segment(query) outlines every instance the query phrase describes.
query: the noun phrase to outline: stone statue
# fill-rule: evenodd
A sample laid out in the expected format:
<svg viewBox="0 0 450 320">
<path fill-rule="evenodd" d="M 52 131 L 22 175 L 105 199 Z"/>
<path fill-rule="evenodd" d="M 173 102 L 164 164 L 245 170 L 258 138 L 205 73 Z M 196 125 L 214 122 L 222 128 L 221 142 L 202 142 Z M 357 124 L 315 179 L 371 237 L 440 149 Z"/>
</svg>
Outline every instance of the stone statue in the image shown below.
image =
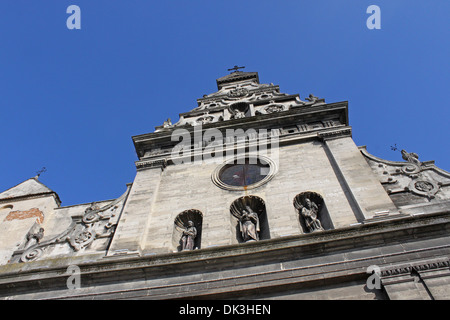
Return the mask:
<svg viewBox="0 0 450 320">
<path fill-rule="evenodd" d="M 29 232 L 26 237 L 27 241 L 24 248 L 25 249 L 29 248 L 39 243 L 42 238 L 43 238 L 44 234 L 44 228 L 40 228 L 38 232 L 37 233 L 33 233 Z"/>
<path fill-rule="evenodd" d="M 233 118 L 236 119 L 244 118 L 245 117 L 245 113 L 239 110 L 235 110 L 234 113 Z"/>
<path fill-rule="evenodd" d="M 401 150 L 402 158 L 407 161 L 411 163 L 415 164 L 419 166 L 421 165 L 421 162 L 417 159 L 419 158 L 418 154 L 414 153 L 409 153 L 405 150 Z"/>
<path fill-rule="evenodd" d="M 197 235 L 197 231 L 192 221 L 188 221 L 188 225 L 183 232 L 181 239 L 181 247 L 182 251 L 187 250 L 193 250 L 194 248 L 195 239 Z"/>
<path fill-rule="evenodd" d="M 259 234 L 260 229 L 259 222 L 259 218 L 257 214 L 248 206 L 245 207 L 247 208 L 242 210 L 242 214 L 239 222 L 240 224 L 240 229 L 244 242 L 251 241 L 259 241 Z"/>
<path fill-rule="evenodd" d="M 302 215 L 304 219 L 309 232 L 312 232 L 324 230 L 319 219 L 318 218 L 318 206 L 312 201 L 308 198 L 305 199 L 305 204 L 302 208 L 301 211 L 301 215 Z"/>
<path fill-rule="evenodd" d="M 313 95 L 314 94 L 309 94 L 309 97 L 305 98 L 306 100 L 314 103 L 318 101 L 319 99 L 318 97 Z"/>
</svg>

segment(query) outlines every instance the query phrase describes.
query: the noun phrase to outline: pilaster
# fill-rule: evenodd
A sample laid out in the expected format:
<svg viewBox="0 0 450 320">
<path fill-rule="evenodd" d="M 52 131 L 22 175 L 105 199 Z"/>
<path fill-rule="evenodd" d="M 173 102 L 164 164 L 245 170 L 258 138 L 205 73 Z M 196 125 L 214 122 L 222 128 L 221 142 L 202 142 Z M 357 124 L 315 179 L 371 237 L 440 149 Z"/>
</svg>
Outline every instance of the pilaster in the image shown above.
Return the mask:
<svg viewBox="0 0 450 320">
<path fill-rule="evenodd" d="M 140 161 L 136 162 L 137 172 L 135 179 L 133 183 L 116 231 L 107 255 L 129 254 L 140 253 L 144 245 L 145 237 L 145 233 L 150 222 L 151 214 L 159 187 L 162 174 L 166 164 L 166 160 L 158 160 L 156 161 Z"/>
<path fill-rule="evenodd" d="M 351 137 L 338 131 L 338 135 L 327 134 L 326 136 L 321 136 L 325 146 L 325 150 L 333 167 L 337 176 L 340 181 L 348 200 L 354 211 L 356 217 L 360 222 L 378 215 L 394 214 L 398 213 L 397 208 L 391 200 L 377 178 L 373 173 L 370 167 L 361 154 Z"/>
</svg>

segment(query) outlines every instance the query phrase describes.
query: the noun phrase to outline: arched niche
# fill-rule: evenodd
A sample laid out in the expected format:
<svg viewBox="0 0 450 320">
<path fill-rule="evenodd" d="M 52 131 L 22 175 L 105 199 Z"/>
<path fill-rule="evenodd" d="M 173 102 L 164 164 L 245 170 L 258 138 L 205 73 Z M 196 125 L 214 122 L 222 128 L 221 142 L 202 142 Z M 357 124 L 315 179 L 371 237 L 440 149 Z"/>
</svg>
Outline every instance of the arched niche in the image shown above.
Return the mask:
<svg viewBox="0 0 450 320">
<path fill-rule="evenodd" d="M 230 207 L 231 219 L 232 227 L 235 227 L 235 233 L 237 242 L 240 243 L 270 239 L 270 233 L 267 216 L 265 203 L 264 200 L 256 196 L 244 196 L 234 200 Z M 248 228 L 250 221 L 252 224 L 251 228 L 254 228 L 254 231 Z"/>
<path fill-rule="evenodd" d="M 321 231 L 335 228 L 334 227 L 328 212 L 325 202 L 323 198 L 319 193 L 311 191 L 307 191 L 299 194 L 295 196 L 293 203 L 296 210 L 299 216 L 299 221 L 304 233 L 308 233 Z"/>
<path fill-rule="evenodd" d="M 245 102 L 238 102 L 233 104 L 228 107 L 228 111 L 230 112 L 232 120 L 233 119 L 238 119 L 250 116 L 250 111 L 249 104 Z"/>
<path fill-rule="evenodd" d="M 202 212 L 196 209 L 190 209 L 184 211 L 177 215 L 174 222 L 174 229 L 173 233 L 172 242 L 175 248 L 179 251 L 201 249 L 201 240 L 202 228 L 203 216 Z M 192 228 L 195 228 L 195 237 L 191 237 L 191 239 L 187 239 L 189 235 L 187 234 L 192 232 Z M 193 241 L 192 245 L 185 247 L 183 246 L 183 242 L 186 243 L 185 241 L 189 242 Z"/>
</svg>

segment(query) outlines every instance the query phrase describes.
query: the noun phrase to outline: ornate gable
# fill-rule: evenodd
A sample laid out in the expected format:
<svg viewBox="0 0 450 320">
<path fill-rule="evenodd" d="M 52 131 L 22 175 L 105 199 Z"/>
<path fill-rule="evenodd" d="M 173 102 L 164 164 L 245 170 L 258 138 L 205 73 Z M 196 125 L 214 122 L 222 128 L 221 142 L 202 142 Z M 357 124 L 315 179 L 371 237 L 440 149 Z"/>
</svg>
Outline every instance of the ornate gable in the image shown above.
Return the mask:
<svg viewBox="0 0 450 320">
<path fill-rule="evenodd" d="M 359 148 L 366 160 L 393 201 L 399 207 L 412 206 L 422 204 L 436 203 L 440 201 L 447 201 L 450 190 L 450 173 L 437 167 L 433 161 L 420 161 L 419 156 L 415 153 L 410 153 L 405 150 L 401 150 L 402 158 L 407 161 L 390 161 L 381 159 L 368 153 L 365 146 Z"/>
<path fill-rule="evenodd" d="M 249 117 L 260 115 L 286 111 L 293 108 L 310 106 L 325 103 L 325 99 L 320 99 L 311 94 L 303 102 L 300 98 L 298 94 L 292 95 L 280 92 L 279 86 L 272 83 L 268 84 L 260 84 L 258 72 L 249 72 L 235 71 L 230 74 L 216 80 L 218 89 L 216 92 L 206 95 L 201 98 L 197 99 L 197 107 L 188 112 L 180 114 L 180 120 L 172 125 L 170 118 L 160 126 L 156 127 L 154 132 L 169 130 L 173 128 L 186 125 L 193 126 Z"/>
</svg>

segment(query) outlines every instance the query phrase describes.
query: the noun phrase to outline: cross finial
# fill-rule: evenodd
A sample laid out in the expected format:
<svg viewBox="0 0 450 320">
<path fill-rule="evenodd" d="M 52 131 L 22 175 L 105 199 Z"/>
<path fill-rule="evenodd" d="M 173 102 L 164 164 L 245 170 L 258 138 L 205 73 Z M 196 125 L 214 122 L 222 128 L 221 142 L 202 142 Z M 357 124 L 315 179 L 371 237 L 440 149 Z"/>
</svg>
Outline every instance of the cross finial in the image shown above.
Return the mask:
<svg viewBox="0 0 450 320">
<path fill-rule="evenodd" d="M 232 68 L 228 69 L 228 71 L 230 71 L 234 70 L 234 72 L 238 72 L 238 69 L 242 69 L 246 67 L 245 66 L 239 67 L 236 65 Z"/>
<path fill-rule="evenodd" d="M 47 171 L 45 167 L 42 168 L 42 169 L 36 172 L 37 173 L 36 178 L 39 178 L 41 174 Z"/>
</svg>

